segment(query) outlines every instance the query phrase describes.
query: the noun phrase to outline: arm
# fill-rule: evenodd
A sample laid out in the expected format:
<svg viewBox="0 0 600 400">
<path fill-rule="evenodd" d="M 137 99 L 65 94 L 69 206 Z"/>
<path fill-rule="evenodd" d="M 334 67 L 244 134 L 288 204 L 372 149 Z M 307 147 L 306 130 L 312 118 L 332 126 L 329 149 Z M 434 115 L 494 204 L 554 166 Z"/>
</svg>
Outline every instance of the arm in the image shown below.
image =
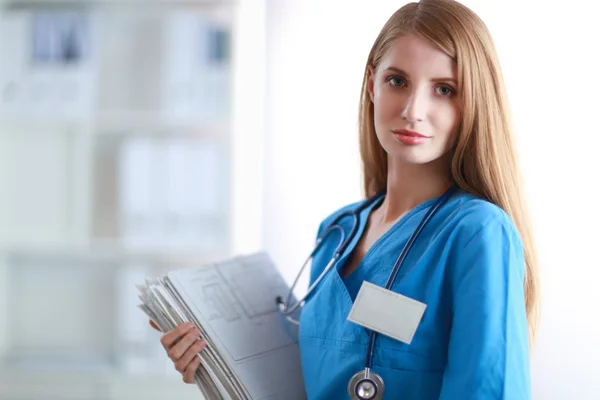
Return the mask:
<svg viewBox="0 0 600 400">
<path fill-rule="evenodd" d="M 453 304 L 452 328 L 450 334 L 447 365 L 444 374 L 440 400 L 498 399 L 525 400 L 530 398 L 529 345 L 524 296 L 524 256 L 521 242 L 514 227 L 507 219 L 496 216 L 485 224 L 459 251 L 451 273 Z"/>
</svg>

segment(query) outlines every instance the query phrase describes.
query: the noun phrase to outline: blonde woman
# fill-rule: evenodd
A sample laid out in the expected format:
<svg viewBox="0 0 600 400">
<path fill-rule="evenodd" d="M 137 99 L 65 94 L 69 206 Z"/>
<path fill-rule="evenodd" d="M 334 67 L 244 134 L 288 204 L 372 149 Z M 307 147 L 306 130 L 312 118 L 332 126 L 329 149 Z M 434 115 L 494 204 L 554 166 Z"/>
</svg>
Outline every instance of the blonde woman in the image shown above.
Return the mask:
<svg viewBox="0 0 600 400">
<path fill-rule="evenodd" d="M 318 232 L 320 240 L 311 265 L 311 292 L 302 309 L 299 332 L 303 372 L 308 399 L 416 399 L 421 400 L 530 399 L 529 353 L 536 326 L 537 290 L 536 259 L 520 185 L 505 89 L 493 42 L 483 22 L 469 8 L 451 0 L 425 0 L 405 5 L 392 15 L 376 39 L 366 63 L 360 107 L 360 143 L 367 200 L 340 208 L 323 221 Z M 163 343 L 187 382 L 191 382 L 199 361 L 191 361 L 203 345 L 192 328 L 183 326 L 163 336 Z"/>
</svg>

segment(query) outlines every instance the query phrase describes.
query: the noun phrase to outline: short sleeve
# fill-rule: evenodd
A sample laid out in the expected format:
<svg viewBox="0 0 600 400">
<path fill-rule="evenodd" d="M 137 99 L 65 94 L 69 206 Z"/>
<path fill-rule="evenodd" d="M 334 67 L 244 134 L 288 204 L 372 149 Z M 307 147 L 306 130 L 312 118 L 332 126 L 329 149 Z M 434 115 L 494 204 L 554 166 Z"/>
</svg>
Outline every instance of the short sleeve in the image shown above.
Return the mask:
<svg viewBox="0 0 600 400">
<path fill-rule="evenodd" d="M 448 361 L 444 373 L 440 400 L 501 399 L 522 400 L 531 399 L 528 331 L 524 295 L 524 275 L 525 267 L 522 243 L 513 225 L 507 217 L 503 218 L 495 216 L 491 221 L 487 221 L 459 250 L 451 272 L 453 312 L 448 352 Z"/>
</svg>

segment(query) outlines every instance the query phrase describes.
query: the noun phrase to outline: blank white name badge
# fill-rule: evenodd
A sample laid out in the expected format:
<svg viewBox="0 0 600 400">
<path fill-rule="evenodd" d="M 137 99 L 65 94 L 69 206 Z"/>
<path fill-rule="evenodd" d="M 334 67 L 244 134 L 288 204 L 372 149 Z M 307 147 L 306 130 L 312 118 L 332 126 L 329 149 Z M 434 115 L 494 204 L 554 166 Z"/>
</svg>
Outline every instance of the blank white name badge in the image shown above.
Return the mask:
<svg viewBox="0 0 600 400">
<path fill-rule="evenodd" d="M 384 335 L 391 337 L 407 344 L 410 344 L 426 308 L 426 304 L 420 302 L 365 281 L 362 285 L 347 319 L 355 323 Z"/>
</svg>

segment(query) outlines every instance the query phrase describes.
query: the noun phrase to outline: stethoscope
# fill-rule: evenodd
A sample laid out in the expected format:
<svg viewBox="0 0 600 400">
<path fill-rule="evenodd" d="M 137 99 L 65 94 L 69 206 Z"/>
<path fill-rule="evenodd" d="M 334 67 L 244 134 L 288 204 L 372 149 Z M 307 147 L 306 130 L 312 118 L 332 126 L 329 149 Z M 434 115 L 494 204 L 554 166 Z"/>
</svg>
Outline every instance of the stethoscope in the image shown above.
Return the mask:
<svg viewBox="0 0 600 400">
<path fill-rule="evenodd" d="M 340 213 L 323 231 L 317 240 L 314 249 L 304 263 L 289 292 L 287 302 L 284 303 L 280 295 L 275 299 L 279 309 L 289 322 L 299 326 L 298 321 L 291 316 L 304 305 L 305 301 L 318 284 L 333 267 L 358 232 L 360 213 L 377 201 L 382 200 L 385 193 L 380 193 L 368 199 L 354 210 Z M 369 339 L 364 370 L 357 373 L 351 378 L 348 384 L 348 394 L 352 400 L 382 400 L 385 386 L 382 377 L 371 370 L 377 332 L 370 330 Z M 325 237 L 333 231 L 340 231 L 340 239 L 331 259 L 326 266 L 323 271 L 310 287 L 305 295 L 293 305 L 289 306 L 291 300 L 293 296 L 293 290 L 306 266 L 321 247 Z M 447 202 L 456 189 L 453 185 L 442 195 L 428 211 L 411 236 L 398 257 L 384 289 L 390 290 L 404 261 L 419 235 L 427 223 L 441 206 Z M 347 238 L 339 222 L 345 217 L 352 217 L 353 225 Z"/>
</svg>

